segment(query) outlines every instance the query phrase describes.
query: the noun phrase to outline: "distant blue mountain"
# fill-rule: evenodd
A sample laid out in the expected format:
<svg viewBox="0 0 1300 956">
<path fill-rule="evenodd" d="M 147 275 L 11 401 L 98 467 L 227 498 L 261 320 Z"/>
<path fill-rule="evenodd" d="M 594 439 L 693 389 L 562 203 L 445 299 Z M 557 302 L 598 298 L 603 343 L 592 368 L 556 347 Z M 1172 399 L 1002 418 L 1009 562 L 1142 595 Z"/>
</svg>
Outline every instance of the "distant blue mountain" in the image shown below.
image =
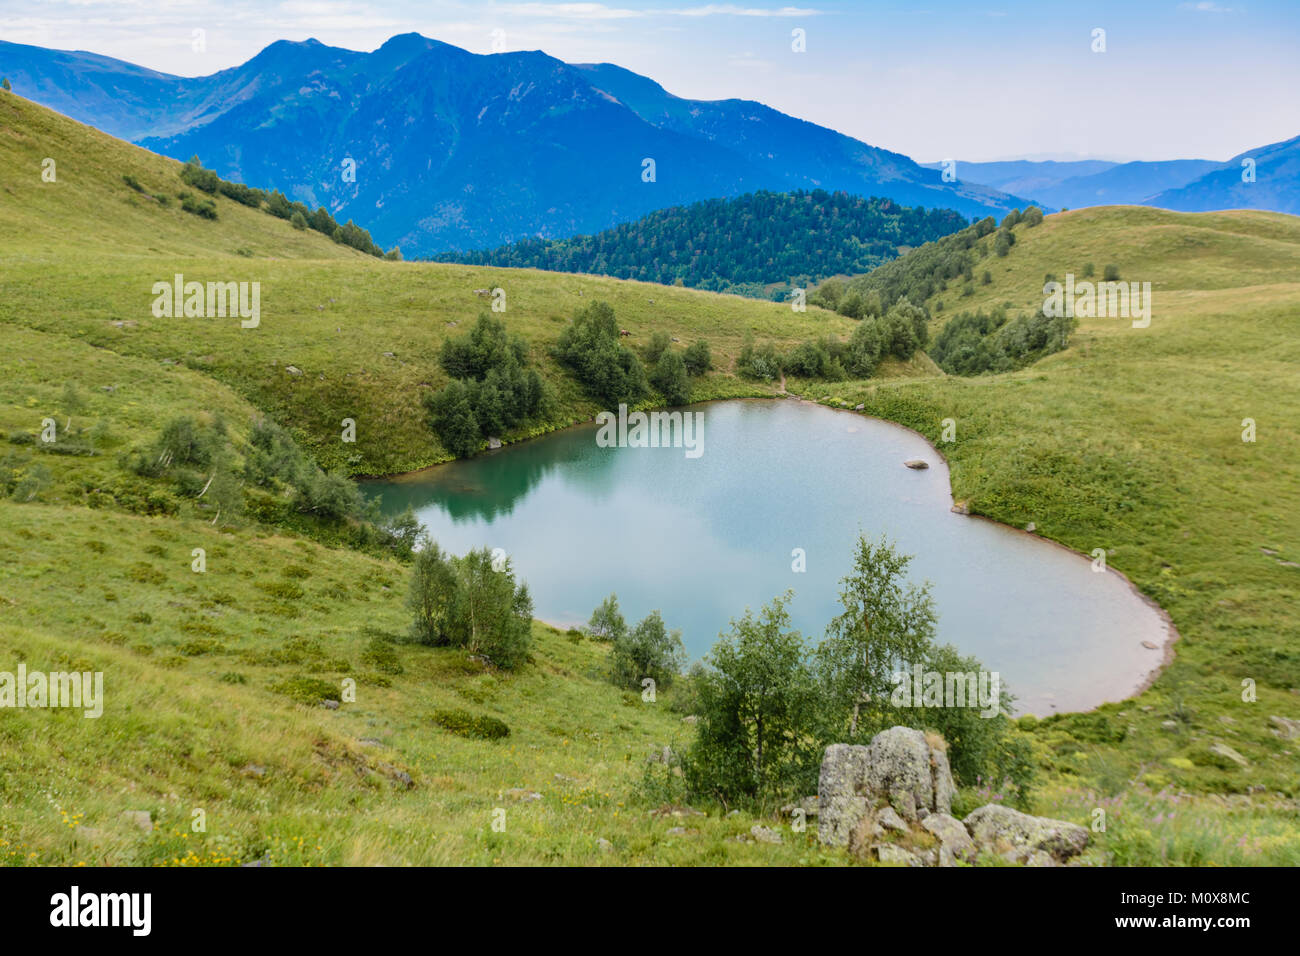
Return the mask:
<svg viewBox="0 0 1300 956">
<path fill-rule="evenodd" d="M 1182 211 L 1195 212 L 1229 208 L 1260 209 L 1300 215 L 1300 135 L 1291 139 L 1246 151 L 1195 180 L 1177 188 L 1167 190 L 1151 198 L 1147 204 Z M 1253 182 L 1247 179 L 1244 164 L 1248 160 L 1253 161 Z"/>
<path fill-rule="evenodd" d="M 536 51 L 482 56 L 415 34 L 404 34 L 369 54 L 328 47 L 316 41 L 275 43 L 241 66 L 196 79 L 170 76 L 90 53 L 57 51 L 0 42 L 0 73 L 12 79 L 14 91 L 90 125 L 180 160 L 195 155 L 225 178 L 282 191 L 292 199 L 326 206 L 338 220 L 353 219 L 385 247 L 398 243 L 408 256 L 491 247 L 527 237 L 558 238 L 599 231 L 665 207 L 761 190 L 824 189 L 891 198 L 902 205 L 951 208 L 971 217 L 1000 214 L 1027 201 L 974 182 L 943 183 L 940 174 L 893 153 L 746 100 L 698 101 L 674 97 L 653 81 L 610 64 L 571 65 Z M 644 159 L 654 159 L 655 180 L 643 181 Z M 355 161 L 355 182 L 343 177 L 347 159 Z"/>
<path fill-rule="evenodd" d="M 1220 167 L 1222 163 L 1206 160 L 1183 160 L 1118 163 L 1100 160 L 1062 162 L 1013 161 L 982 163 L 956 163 L 957 178 L 982 183 L 1002 191 L 1028 197 L 1051 209 L 1072 208 L 1101 205 L 1142 204 L 1158 194 L 1183 186 Z M 942 164 L 926 164 L 928 168 L 940 169 Z"/>
</svg>

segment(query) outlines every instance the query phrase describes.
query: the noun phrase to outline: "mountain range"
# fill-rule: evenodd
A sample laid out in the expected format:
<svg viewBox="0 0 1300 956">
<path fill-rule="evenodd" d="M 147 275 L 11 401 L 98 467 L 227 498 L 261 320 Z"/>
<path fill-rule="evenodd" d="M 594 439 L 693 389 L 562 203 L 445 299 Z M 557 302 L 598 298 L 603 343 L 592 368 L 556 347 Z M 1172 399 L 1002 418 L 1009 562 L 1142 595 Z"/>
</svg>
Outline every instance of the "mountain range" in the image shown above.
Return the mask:
<svg viewBox="0 0 1300 956">
<path fill-rule="evenodd" d="M 958 179 L 981 183 L 1000 191 L 1027 197 L 1047 209 L 1080 208 L 1101 205 L 1145 205 L 1190 212 L 1235 208 L 1251 208 L 1300 214 L 1300 136 L 1249 150 L 1225 162 L 1197 159 L 1117 163 L 1103 160 L 958 162 L 954 168 Z M 1243 180 L 1243 160 L 1254 159 L 1254 181 Z M 943 163 L 926 163 L 926 168 L 942 171 Z"/>
<path fill-rule="evenodd" d="M 604 230 L 667 207 L 755 192 L 823 189 L 891 199 L 903 205 L 953 209 L 968 217 L 996 216 L 1034 201 L 1049 210 L 1104 204 L 1146 204 L 1187 211 L 1242 207 L 1300 213 L 1300 137 L 1251 150 L 1223 164 L 1207 160 L 957 163 L 957 182 L 944 182 L 940 164 L 925 164 L 745 99 L 702 101 L 673 96 L 652 80 L 612 64 L 569 64 L 537 51 L 480 55 L 409 32 L 366 54 L 311 41 L 274 43 L 240 66 L 193 79 L 162 73 L 97 54 L 0 42 L 0 70 L 18 94 L 114 135 L 179 160 L 195 156 L 225 179 L 274 190 L 368 229 L 377 242 L 415 256 L 491 248 L 525 238 L 560 239 Z M 1241 159 L 1255 159 L 1254 181 L 1243 180 Z"/>
<path fill-rule="evenodd" d="M 490 247 L 525 237 L 556 238 L 600 230 L 668 206 L 760 190 L 826 189 L 889 198 L 903 205 L 950 208 L 970 217 L 1001 213 L 1025 202 L 983 185 L 948 182 L 910 159 L 747 100 L 697 101 L 673 96 L 648 78 L 609 64 L 571 65 L 539 52 L 479 55 L 415 34 L 403 34 L 369 54 L 329 47 L 315 41 L 278 41 L 241 66 L 196 79 L 167 75 L 98 55 L 0 43 L 0 73 L 9 77 L 17 94 L 162 154 L 183 160 L 195 155 L 224 178 L 282 191 L 292 199 L 326 206 L 338 220 L 353 218 L 386 247 L 398 243 L 407 255 Z M 345 178 L 345 160 L 355 162 L 355 182 Z"/>
</svg>

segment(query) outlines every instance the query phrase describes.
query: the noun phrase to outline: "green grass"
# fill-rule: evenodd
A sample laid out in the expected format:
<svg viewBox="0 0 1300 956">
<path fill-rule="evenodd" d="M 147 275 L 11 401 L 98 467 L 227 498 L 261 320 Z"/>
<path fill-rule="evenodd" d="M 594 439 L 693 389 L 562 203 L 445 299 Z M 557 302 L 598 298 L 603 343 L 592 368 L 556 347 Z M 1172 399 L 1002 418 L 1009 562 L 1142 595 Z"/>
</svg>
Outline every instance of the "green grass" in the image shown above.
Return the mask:
<svg viewBox="0 0 1300 956">
<path fill-rule="evenodd" d="M 683 339 L 708 338 L 721 370 L 700 383 L 698 398 L 774 393 L 729 373 L 746 331 L 787 344 L 852 322 L 823 312 L 609 279 L 376 261 L 221 197 L 215 222 L 149 200 L 121 182 L 130 173 L 149 191 L 177 191 L 179 166 L 0 93 L 0 453 L 49 478 L 30 502 L 0 501 L 0 670 L 94 669 L 105 672 L 106 713 L 96 721 L 55 710 L 6 710 L 0 717 L 0 863 L 571 864 L 844 863 L 848 858 L 784 827 L 780 847 L 738 841 L 756 821 L 747 815 L 652 816 L 662 799 L 642 787 L 651 749 L 688 744 L 692 732 L 666 694 L 653 706 L 604 682 L 606 647 L 534 624 L 534 660 L 514 675 L 486 670 L 461 652 L 406 644 L 405 565 L 253 524 L 218 530 L 182 501 L 171 516 L 130 513 L 104 489 L 158 490 L 126 473 L 117 459 L 177 415 L 222 416 L 239 442 L 261 412 L 291 427 L 321 463 L 367 474 L 417 467 L 446 457 L 423 424 L 418 395 L 441 382 L 437 346 L 486 307 L 475 288 L 506 288 L 508 324 L 525 335 L 562 401 L 555 425 L 588 417 L 595 410 L 544 353 L 573 310 L 600 297 L 611 301 L 635 345 L 660 328 Z M 957 420 L 957 442 L 938 446 L 951 461 L 954 492 L 978 513 L 1039 532 L 1083 552 L 1104 546 L 1111 563 L 1169 611 L 1182 636 L 1174 663 L 1148 691 L 1119 705 L 1029 724 L 1042 773 L 1034 810 L 1091 825 L 1098 807 L 1108 814 L 1089 863 L 1298 864 L 1296 747 L 1269 731 L 1268 716 L 1300 717 L 1300 649 L 1293 607 L 1300 565 L 1300 396 L 1294 386 L 1300 338 L 1300 220 L 1255 212 L 1186 216 L 1140 209 L 1096 209 L 1054 216 L 1020 236 L 1008 257 L 984 260 L 995 281 L 964 300 L 947 291 L 945 315 L 984 304 L 1036 309 L 1044 275 L 1118 264 L 1123 279 L 1153 282 L 1157 304 L 1149 330 L 1116 319 L 1084 322 L 1071 348 L 1017 374 L 969 380 L 944 377 L 924 355 L 861 383 L 787 382 L 790 392 L 855 405 L 939 439 L 942 418 Z M 262 281 L 262 328 L 246 332 L 229 320 L 153 319 L 150 286 L 178 270 L 189 278 Z M 13 437 L 37 434 L 48 416 L 80 454 L 58 454 Z M 315 700 L 352 679 L 357 697 L 329 710 Z M 1228 743 L 1251 762 L 1246 770 L 1208 754 L 1212 743 Z M 158 826 L 149 835 L 120 819 L 125 810 L 149 810 Z M 358 420 L 358 445 L 337 441 L 343 416 Z M 40 160 L 57 157 L 59 183 L 41 183 Z M 997 795 L 965 788 L 958 803 L 969 809 Z M 445 728 L 495 728 L 510 728 L 496 740 Z M 1258 421 L 1259 441 L 1240 442 L 1243 417 Z M 1241 679 L 1256 681 L 1258 701 L 1241 701 Z M 207 572 L 191 571 L 193 548 L 206 551 Z M 492 830 L 495 809 L 505 809 L 505 832 Z"/>
</svg>

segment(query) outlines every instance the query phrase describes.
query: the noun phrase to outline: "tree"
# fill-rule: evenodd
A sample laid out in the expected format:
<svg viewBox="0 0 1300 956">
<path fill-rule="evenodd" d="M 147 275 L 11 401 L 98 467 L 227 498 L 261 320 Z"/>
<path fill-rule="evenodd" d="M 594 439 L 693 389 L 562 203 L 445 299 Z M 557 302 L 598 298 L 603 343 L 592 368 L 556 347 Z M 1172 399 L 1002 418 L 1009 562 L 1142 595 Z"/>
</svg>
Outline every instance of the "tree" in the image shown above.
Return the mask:
<svg viewBox="0 0 1300 956">
<path fill-rule="evenodd" d="M 625 627 L 623 632 L 615 637 L 610 656 L 610 678 L 616 685 L 629 689 L 639 689 L 646 678 L 652 679 L 658 687 L 666 688 L 679 676 L 685 659 L 680 630 L 668 631 L 659 611 L 655 610 L 628 632 Z"/>
<path fill-rule="evenodd" d="M 867 738 L 896 716 L 888 707 L 894 673 L 923 660 L 933 643 L 937 618 L 928 586 L 905 585 L 906 569 L 912 557 L 899 554 L 885 537 L 875 544 L 860 536 L 856 546 L 853 571 L 841 581 L 841 613 L 831 621 L 826 639 L 817 649 L 819 676 L 823 689 L 828 726 L 832 737 L 845 732 L 850 740 Z"/>
<path fill-rule="evenodd" d="M 661 356 L 671 348 L 671 337 L 666 331 L 656 331 L 651 334 L 649 342 L 645 348 L 644 357 L 647 365 L 652 366 L 657 363 Z"/>
<path fill-rule="evenodd" d="M 680 353 L 670 350 L 662 352 L 655 366 L 651 378 L 652 383 L 664 396 L 669 405 L 684 405 L 690 401 L 691 385 L 686 365 Z"/>
<path fill-rule="evenodd" d="M 632 404 L 644 396 L 647 387 L 645 371 L 635 354 L 620 342 L 619 329 L 612 309 L 606 302 L 597 302 L 579 311 L 570 324 L 561 332 L 554 349 L 557 360 L 572 371 L 590 394 L 612 407 L 621 403 Z"/>
<path fill-rule="evenodd" d="M 849 374 L 859 378 L 868 378 L 873 374 L 887 345 L 881 324 L 873 320 L 866 320 L 854 328 L 849 337 L 845 358 L 845 366 Z"/>
<path fill-rule="evenodd" d="M 448 611 L 446 630 L 452 644 L 488 658 L 494 665 L 507 669 L 515 668 L 526 659 L 530 642 L 533 605 L 526 584 L 517 585 L 508 559 L 502 564 L 497 564 L 488 548 L 479 548 L 454 561 L 457 582 Z"/>
<path fill-rule="evenodd" d="M 615 640 L 626 632 L 626 622 L 619 609 L 616 594 L 611 593 L 594 611 L 589 621 L 586 629 L 589 636 L 596 640 L 609 641 Z"/>
<path fill-rule="evenodd" d="M 11 84 L 8 78 L 4 77 L 0 82 L 0 87 L 7 92 L 12 90 Z"/>
<path fill-rule="evenodd" d="M 481 440 L 478 420 L 470 401 L 469 391 L 466 385 L 454 380 L 433 396 L 426 396 L 425 401 L 431 427 L 446 450 L 459 458 L 474 454 L 479 448 Z"/>
<path fill-rule="evenodd" d="M 768 807 L 784 796 L 807 788 L 814 784 L 821 754 L 820 743 L 810 732 L 815 723 L 816 689 L 802 635 L 789 627 L 788 593 L 762 608 L 758 616 L 747 610 L 743 618 L 731 621 L 731 632 L 720 637 L 695 684 L 699 695 L 697 740 L 682 762 L 688 785 L 696 793 L 713 796 L 725 804 L 736 801 Z"/>
<path fill-rule="evenodd" d="M 1039 207 L 1030 205 L 1024 212 L 1020 220 L 1031 228 L 1036 226 L 1042 222 L 1044 217 L 1042 211 Z"/>
<path fill-rule="evenodd" d="M 688 372 L 692 375 L 697 376 L 702 375 L 711 370 L 713 366 L 710 349 L 707 341 L 701 339 L 694 342 L 686 348 L 683 358 Z"/>
<path fill-rule="evenodd" d="M 456 594 L 457 580 L 451 556 L 444 554 L 436 543 L 422 535 L 420 547 L 415 556 L 407 598 L 407 607 L 413 613 L 412 635 L 419 643 L 431 646 L 441 646 L 449 643 L 448 616 Z"/>
<path fill-rule="evenodd" d="M 309 227 L 306 218 L 300 211 L 294 211 L 290 217 L 290 221 L 293 227 L 297 230 L 305 230 Z"/>
</svg>

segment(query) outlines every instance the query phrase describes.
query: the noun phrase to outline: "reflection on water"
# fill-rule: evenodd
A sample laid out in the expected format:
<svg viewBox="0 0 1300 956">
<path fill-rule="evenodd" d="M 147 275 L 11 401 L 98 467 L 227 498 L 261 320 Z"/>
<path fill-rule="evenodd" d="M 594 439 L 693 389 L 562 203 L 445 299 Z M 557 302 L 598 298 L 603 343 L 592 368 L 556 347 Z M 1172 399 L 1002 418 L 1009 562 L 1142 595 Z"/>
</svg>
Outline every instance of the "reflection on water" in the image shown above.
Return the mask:
<svg viewBox="0 0 1300 956">
<path fill-rule="evenodd" d="M 688 651 L 699 658 L 746 607 L 756 608 L 789 588 L 796 592 L 790 609 L 794 625 L 815 641 L 838 609 L 838 582 L 850 567 L 855 536 L 886 534 L 914 558 L 912 578 L 933 581 L 941 640 L 979 657 L 1019 697 L 1019 710 L 1036 713 L 1084 708 L 1131 693 L 1161 657 L 1140 642 L 1164 643 L 1166 631 L 1161 616 L 1113 573 L 1094 574 L 1089 560 L 1026 534 L 950 512 L 949 471 L 922 438 L 896 426 L 795 401 L 735 401 L 704 405 L 705 455 L 692 461 L 679 449 L 599 448 L 594 425 L 580 426 L 467 461 L 455 462 L 401 480 L 366 484 L 389 514 L 411 505 L 440 544 L 458 554 L 477 546 L 504 547 L 534 595 L 537 617 L 562 625 L 583 623 L 603 596 L 616 591 L 629 621 L 660 608 L 670 626 L 682 628 Z M 930 470 L 916 472 L 901 465 L 909 457 L 929 460 Z M 806 572 L 791 570 L 796 547 L 806 553 Z"/>
</svg>

